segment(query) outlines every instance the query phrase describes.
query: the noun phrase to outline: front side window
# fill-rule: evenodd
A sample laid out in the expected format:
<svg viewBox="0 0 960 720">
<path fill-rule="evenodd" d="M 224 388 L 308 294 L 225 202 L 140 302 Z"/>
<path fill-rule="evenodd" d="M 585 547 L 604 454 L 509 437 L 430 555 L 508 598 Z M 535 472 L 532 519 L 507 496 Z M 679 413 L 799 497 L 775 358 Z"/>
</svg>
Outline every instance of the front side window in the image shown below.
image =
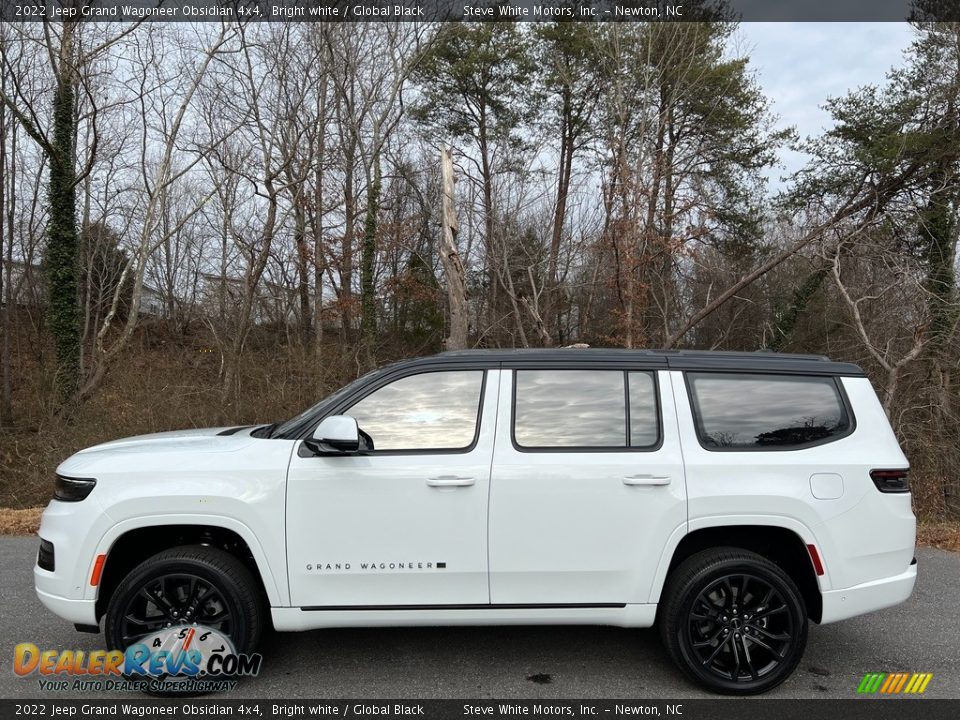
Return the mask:
<svg viewBox="0 0 960 720">
<path fill-rule="evenodd" d="M 401 378 L 375 391 L 344 412 L 356 419 L 360 429 L 372 438 L 374 450 L 464 450 L 472 445 L 477 433 L 484 376 L 483 370 L 467 370 L 424 373 Z"/>
<path fill-rule="evenodd" d="M 852 425 L 834 378 L 748 374 L 688 373 L 698 433 L 701 442 L 707 449 L 787 449 L 828 442 L 847 434 Z"/>
<path fill-rule="evenodd" d="M 515 374 L 514 440 L 519 447 L 527 449 L 590 449 L 647 448 L 656 444 L 659 437 L 659 419 L 655 383 L 651 373 L 608 370 L 517 370 Z"/>
</svg>

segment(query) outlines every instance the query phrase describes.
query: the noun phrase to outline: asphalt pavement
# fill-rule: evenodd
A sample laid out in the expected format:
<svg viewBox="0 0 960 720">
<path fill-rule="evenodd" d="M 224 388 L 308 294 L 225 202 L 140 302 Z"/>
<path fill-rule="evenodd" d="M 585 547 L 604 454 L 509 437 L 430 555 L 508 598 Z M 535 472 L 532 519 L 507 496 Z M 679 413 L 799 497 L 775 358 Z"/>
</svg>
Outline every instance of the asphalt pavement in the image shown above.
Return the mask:
<svg viewBox="0 0 960 720">
<path fill-rule="evenodd" d="M 268 633 L 258 650 L 265 655 L 260 676 L 243 681 L 229 698 L 511 698 L 544 699 L 691 698 L 712 697 L 689 682 L 668 660 L 655 630 L 634 630 L 604 627 L 491 627 L 469 628 L 338 629 L 295 633 Z M 866 672 L 933 672 L 925 696 L 939 698 L 960 698 L 960 554 L 932 549 L 918 549 L 919 579 L 913 597 L 904 605 L 827 626 L 812 625 L 806 654 L 794 676 L 766 697 L 789 698 L 850 698 Z M 0 537 L 0 698 L 79 699 L 77 692 L 42 693 L 35 676 L 20 678 L 11 670 L 15 644 L 30 641 L 42 649 L 103 649 L 103 636 L 77 633 L 70 624 L 49 613 L 36 598 L 31 577 L 38 541 L 32 537 Z"/>
</svg>

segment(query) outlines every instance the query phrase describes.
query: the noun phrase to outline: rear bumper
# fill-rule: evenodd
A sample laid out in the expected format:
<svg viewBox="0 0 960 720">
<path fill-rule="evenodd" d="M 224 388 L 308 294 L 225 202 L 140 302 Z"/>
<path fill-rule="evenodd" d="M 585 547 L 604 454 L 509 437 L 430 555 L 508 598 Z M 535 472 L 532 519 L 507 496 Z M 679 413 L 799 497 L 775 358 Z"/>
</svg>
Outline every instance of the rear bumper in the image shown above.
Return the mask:
<svg viewBox="0 0 960 720">
<path fill-rule="evenodd" d="M 856 585 L 848 588 L 823 592 L 821 624 L 834 622 L 899 604 L 908 599 L 912 592 L 916 581 L 917 565 L 915 560 L 904 573 L 894 576 L 880 579 Z"/>
</svg>

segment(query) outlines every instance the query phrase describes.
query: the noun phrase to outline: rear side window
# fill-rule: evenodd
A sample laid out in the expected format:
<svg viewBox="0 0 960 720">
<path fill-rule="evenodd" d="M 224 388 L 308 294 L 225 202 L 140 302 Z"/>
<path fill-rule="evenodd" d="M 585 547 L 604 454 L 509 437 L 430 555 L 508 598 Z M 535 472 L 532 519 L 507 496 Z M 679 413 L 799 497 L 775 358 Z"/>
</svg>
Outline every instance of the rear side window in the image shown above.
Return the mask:
<svg viewBox="0 0 960 720">
<path fill-rule="evenodd" d="M 659 444 L 659 413 L 656 384 L 652 373 L 597 370 L 519 370 L 515 372 L 514 441 L 522 449 L 556 449 L 560 450 L 591 449 L 649 449 Z"/>
<path fill-rule="evenodd" d="M 799 448 L 833 441 L 850 433 L 852 424 L 835 378 L 752 374 L 696 373 L 687 374 L 699 440 L 705 448 L 720 450 L 770 450 Z"/>
</svg>

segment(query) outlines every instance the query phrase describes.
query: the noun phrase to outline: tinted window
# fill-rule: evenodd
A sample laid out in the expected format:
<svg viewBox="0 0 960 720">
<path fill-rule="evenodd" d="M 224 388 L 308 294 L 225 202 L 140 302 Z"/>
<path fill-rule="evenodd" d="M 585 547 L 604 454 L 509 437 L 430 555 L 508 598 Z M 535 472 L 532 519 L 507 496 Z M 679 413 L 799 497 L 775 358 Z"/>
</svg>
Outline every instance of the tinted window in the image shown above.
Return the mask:
<svg viewBox="0 0 960 720">
<path fill-rule="evenodd" d="M 632 372 L 628 374 L 629 388 L 630 445 L 634 447 L 648 447 L 656 445 L 659 439 L 659 417 L 656 393 L 656 387 L 652 373 L 640 372 Z"/>
<path fill-rule="evenodd" d="M 515 440 L 519 446 L 531 448 L 579 447 L 626 447 L 626 399 L 624 385 L 624 373 L 620 371 L 560 370 L 516 371 Z"/>
<path fill-rule="evenodd" d="M 356 419 L 360 429 L 372 436 L 375 450 L 407 450 L 464 449 L 472 445 L 477 431 L 483 382 L 483 370 L 426 373 L 402 378 L 375 391 L 345 412 Z"/>
<path fill-rule="evenodd" d="M 847 432 L 851 425 L 833 378 L 695 373 L 688 373 L 689 383 L 692 390 L 698 433 L 703 444 L 709 448 L 733 448 L 766 449 L 786 448 L 828 441 Z"/>
</svg>

